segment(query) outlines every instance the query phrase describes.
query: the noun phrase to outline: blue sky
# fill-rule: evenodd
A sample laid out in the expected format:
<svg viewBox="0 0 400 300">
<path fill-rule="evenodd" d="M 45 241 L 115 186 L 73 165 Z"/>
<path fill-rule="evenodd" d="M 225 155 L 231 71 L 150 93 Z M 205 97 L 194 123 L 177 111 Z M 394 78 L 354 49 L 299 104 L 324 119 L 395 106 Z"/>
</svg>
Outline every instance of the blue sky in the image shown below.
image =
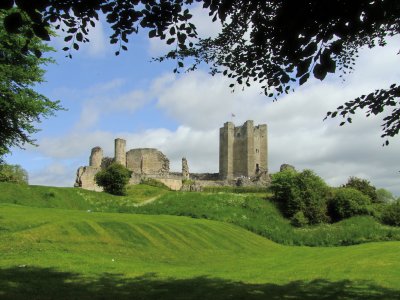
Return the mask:
<svg viewBox="0 0 400 300">
<path fill-rule="evenodd" d="M 100 21 L 90 33 L 91 42 L 73 53 L 73 59 L 66 59 L 62 37 L 54 38 L 51 43 L 58 51 L 52 55 L 58 63 L 46 67 L 46 82 L 36 88 L 53 100 L 59 99 L 67 111 L 63 111 L 39 124 L 41 131 L 33 137 L 37 138 L 38 147 L 26 146 L 25 150 L 13 149 L 12 155 L 5 157 L 8 163 L 22 165 L 29 173 L 31 184 L 63 186 L 73 186 L 76 170 L 79 166 L 87 165 L 91 148 L 100 145 L 108 156 L 113 156 L 113 142 L 116 137 L 126 138 L 128 149 L 138 147 L 154 147 L 164 152 L 170 158 L 172 170 L 179 171 L 182 156 L 187 156 L 191 172 L 218 172 L 218 131 L 225 121 L 232 121 L 239 125 L 249 119 L 268 124 L 269 136 L 269 170 L 276 173 L 282 163 L 292 164 L 298 169 L 312 168 L 331 185 L 342 185 L 349 176 L 359 176 L 369 180 L 378 187 L 386 188 L 400 196 L 399 169 L 400 138 L 392 139 L 389 147 L 381 147 L 383 141 L 380 137 L 381 118 L 358 115 L 350 126 L 338 127 L 340 120 L 322 121 L 327 111 L 332 110 L 347 100 L 381 87 L 386 87 L 400 80 L 398 48 L 399 39 L 391 40 L 387 47 L 361 51 L 355 72 L 345 77 L 345 82 L 336 75 L 332 75 L 325 81 L 312 80 L 293 93 L 280 98 L 276 103 L 262 96 L 260 86 L 253 86 L 242 91 L 230 92 L 228 79 L 221 76 L 211 76 L 204 70 L 179 75 L 173 74 L 174 62 L 161 63 L 150 62 L 152 57 L 164 53 L 166 46 L 160 41 L 148 39 L 145 33 L 131 38 L 128 51 L 115 56 L 115 47 L 108 44 L 107 23 Z M 195 20 L 201 36 L 214 35 L 218 30 L 218 24 L 211 24 L 206 13 L 199 9 L 194 9 Z"/>
</svg>

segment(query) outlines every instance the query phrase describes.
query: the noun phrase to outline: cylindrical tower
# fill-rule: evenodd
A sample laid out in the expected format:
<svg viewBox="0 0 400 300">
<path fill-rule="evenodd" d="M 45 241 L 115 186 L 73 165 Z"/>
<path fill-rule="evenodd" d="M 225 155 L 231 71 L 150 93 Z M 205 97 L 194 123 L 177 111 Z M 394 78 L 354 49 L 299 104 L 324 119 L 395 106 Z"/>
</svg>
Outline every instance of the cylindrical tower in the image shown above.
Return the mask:
<svg viewBox="0 0 400 300">
<path fill-rule="evenodd" d="M 125 151 L 126 145 L 126 140 L 120 138 L 116 138 L 118 139 L 115 139 L 115 154 L 114 159 L 115 157 L 115 162 L 119 163 L 125 167 L 126 167 L 126 149 Z"/>
<path fill-rule="evenodd" d="M 103 157 L 103 151 L 99 146 L 92 148 L 90 157 L 89 162 L 89 166 L 99 168 L 101 165 Z"/>
</svg>

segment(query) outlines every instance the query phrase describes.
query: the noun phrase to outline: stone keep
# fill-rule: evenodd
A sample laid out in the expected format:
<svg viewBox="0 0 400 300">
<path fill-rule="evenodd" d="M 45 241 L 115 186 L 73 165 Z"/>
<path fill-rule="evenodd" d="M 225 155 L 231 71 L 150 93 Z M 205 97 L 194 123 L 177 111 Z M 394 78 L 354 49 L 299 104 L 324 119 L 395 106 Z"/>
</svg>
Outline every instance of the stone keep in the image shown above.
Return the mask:
<svg viewBox="0 0 400 300">
<path fill-rule="evenodd" d="M 220 179 L 231 179 L 243 176 L 248 177 L 252 177 L 263 172 L 268 171 L 267 156 L 267 125 L 263 124 L 256 126 L 253 125 L 253 121 L 250 120 L 245 122 L 242 126 L 235 127 L 232 122 L 226 122 L 220 130 L 219 168 Z"/>
</svg>

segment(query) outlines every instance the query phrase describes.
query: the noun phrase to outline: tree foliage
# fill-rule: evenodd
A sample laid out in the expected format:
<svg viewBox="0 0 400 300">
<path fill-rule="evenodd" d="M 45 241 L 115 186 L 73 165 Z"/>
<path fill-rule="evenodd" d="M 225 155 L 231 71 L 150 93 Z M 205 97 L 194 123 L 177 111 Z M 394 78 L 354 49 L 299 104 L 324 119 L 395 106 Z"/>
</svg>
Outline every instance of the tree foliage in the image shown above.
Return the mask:
<svg viewBox="0 0 400 300">
<path fill-rule="evenodd" d="M 381 218 L 383 223 L 388 225 L 395 226 L 400 226 L 400 201 L 398 200 L 399 201 L 393 203 L 386 206 L 384 212 L 383 210 L 382 216 Z"/>
<path fill-rule="evenodd" d="M 370 198 L 366 195 L 360 191 L 354 188 L 339 188 L 334 191 L 332 196 L 329 201 L 328 208 L 329 214 L 333 221 L 338 221 L 358 215 L 369 215 L 369 210 L 368 206 L 371 202 Z"/>
<path fill-rule="evenodd" d="M 27 184 L 28 182 L 28 174 L 26 170 L 24 169 L 19 165 L 0 164 L 0 182 L 7 182 L 12 183 Z"/>
<path fill-rule="evenodd" d="M 27 37 L 26 27 L 19 28 L 16 34 L 9 34 L 5 29 L 2 22 L 5 16 L 4 12 L 0 10 L 0 159 L 5 154 L 9 152 L 11 147 L 16 146 L 22 147 L 26 143 L 34 144 L 34 139 L 30 136 L 38 131 L 34 123 L 40 122 L 42 118 L 53 115 L 55 111 L 61 109 L 57 101 L 52 101 L 43 95 L 37 92 L 33 89 L 35 85 L 44 81 L 43 77 L 44 73 L 42 66 L 53 61 L 49 58 L 45 58 L 41 57 L 42 52 L 47 52 L 52 49 L 47 46 L 37 37 Z"/>
<path fill-rule="evenodd" d="M 349 178 L 347 182 L 343 187 L 351 188 L 355 189 L 359 191 L 368 197 L 373 202 L 379 202 L 379 199 L 377 194 L 376 187 L 371 184 L 368 180 L 352 176 L 352 177 Z"/>
<path fill-rule="evenodd" d="M 273 175 L 270 188 L 273 193 L 273 198 L 281 207 L 283 212 L 287 217 L 292 218 L 292 223 L 298 226 L 309 224 L 316 224 L 328 221 L 327 210 L 327 196 L 329 192 L 329 188 L 323 180 L 313 172 L 310 170 L 305 170 L 299 173 L 293 170 L 284 170 Z"/>
<path fill-rule="evenodd" d="M 312 77 L 322 80 L 330 73 L 339 72 L 343 75 L 353 70 L 358 52 L 363 47 L 385 46 L 388 37 L 400 34 L 400 2 L 396 0 L 333 0 L 329 1 L 311 0 L 256 0 L 252 1 L 240 0 L 147 0 L 127 1 L 95 0 L 87 1 L 65 0 L 61 1 L 53 0 L 32 1 L 28 0 L 8 0 L 1 3 L 0 8 L 9 10 L 16 4 L 29 19 L 24 20 L 20 13 L 10 12 L 5 20 L 5 25 L 9 32 L 16 31 L 27 22 L 33 23 L 29 34 L 47 40 L 49 36 L 47 29 L 50 24 L 55 24 L 57 28 L 66 28 L 67 35 L 65 39 L 70 44 L 64 50 L 79 49 L 79 43 L 86 42 L 90 26 L 95 26 L 94 20 L 98 19 L 100 13 L 104 14 L 112 30 L 110 42 L 118 45 L 116 53 L 127 49 L 128 37 L 138 32 L 140 28 L 146 29 L 150 38 L 159 38 L 165 40 L 167 44 L 175 44 L 176 48 L 158 60 L 177 59 L 178 69 L 184 67 L 184 60 L 188 58 L 195 63 L 188 68 L 195 69 L 202 61 L 210 64 L 212 74 L 221 72 L 233 80 L 232 87 L 236 84 L 248 86 L 255 82 L 261 83 L 265 94 L 274 98 L 288 92 L 308 81 Z M 347 102 L 332 112 L 328 112 L 326 117 L 343 116 L 343 124 L 352 122 L 351 114 L 365 108 L 367 115 L 387 113 L 384 117 L 382 127 L 382 137 L 387 138 L 392 137 L 399 133 L 400 119 L 399 85 L 395 83 L 389 87 L 385 87 Z M 190 12 L 191 5 L 199 1 L 209 13 L 211 20 L 222 22 L 222 29 L 219 35 L 214 38 L 197 39 L 196 27 L 189 22 L 192 16 Z"/>
<path fill-rule="evenodd" d="M 376 190 L 377 196 L 377 202 L 382 203 L 391 203 L 396 201 L 396 197 L 389 191 L 385 189 L 381 188 Z M 400 198 L 398 199 L 399 201 L 400 199 Z"/>
<path fill-rule="evenodd" d="M 126 195 L 126 186 L 128 183 L 132 172 L 120 164 L 115 162 L 99 172 L 95 176 L 95 180 L 97 184 L 103 188 L 105 192 L 115 195 Z"/>
</svg>

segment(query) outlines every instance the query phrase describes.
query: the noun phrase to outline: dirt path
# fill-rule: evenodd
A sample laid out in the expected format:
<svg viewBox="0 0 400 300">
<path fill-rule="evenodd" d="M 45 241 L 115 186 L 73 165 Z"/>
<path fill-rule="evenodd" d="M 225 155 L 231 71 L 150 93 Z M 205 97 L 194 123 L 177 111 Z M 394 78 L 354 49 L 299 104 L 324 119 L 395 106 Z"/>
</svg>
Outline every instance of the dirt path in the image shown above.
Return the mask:
<svg viewBox="0 0 400 300">
<path fill-rule="evenodd" d="M 146 200 L 140 203 L 135 204 L 134 206 L 137 207 L 143 206 L 153 202 L 159 198 L 160 198 L 160 195 L 153 197 Z"/>
</svg>

